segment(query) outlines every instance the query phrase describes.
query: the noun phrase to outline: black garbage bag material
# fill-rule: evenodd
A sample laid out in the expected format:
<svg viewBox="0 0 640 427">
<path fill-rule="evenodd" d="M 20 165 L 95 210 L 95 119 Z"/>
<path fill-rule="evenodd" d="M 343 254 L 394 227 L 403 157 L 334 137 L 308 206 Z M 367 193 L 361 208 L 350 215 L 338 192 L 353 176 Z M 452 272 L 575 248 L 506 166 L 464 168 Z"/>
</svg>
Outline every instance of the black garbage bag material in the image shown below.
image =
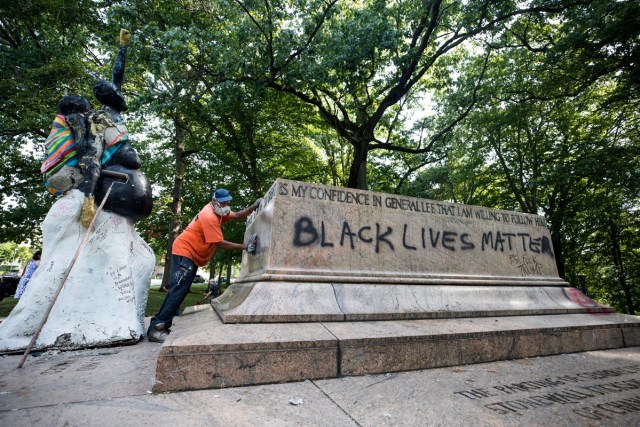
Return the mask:
<svg viewBox="0 0 640 427">
<path fill-rule="evenodd" d="M 111 184 L 115 181 L 109 197 L 104 206 L 103 209 L 128 218 L 135 222 L 139 221 L 149 216 L 152 211 L 152 192 L 150 183 L 144 174 L 139 170 L 132 170 L 120 165 L 113 165 L 104 169 L 124 173 L 128 176 L 127 183 L 120 179 L 102 175 L 95 191 L 95 203 L 99 205 L 102 201 Z"/>
</svg>

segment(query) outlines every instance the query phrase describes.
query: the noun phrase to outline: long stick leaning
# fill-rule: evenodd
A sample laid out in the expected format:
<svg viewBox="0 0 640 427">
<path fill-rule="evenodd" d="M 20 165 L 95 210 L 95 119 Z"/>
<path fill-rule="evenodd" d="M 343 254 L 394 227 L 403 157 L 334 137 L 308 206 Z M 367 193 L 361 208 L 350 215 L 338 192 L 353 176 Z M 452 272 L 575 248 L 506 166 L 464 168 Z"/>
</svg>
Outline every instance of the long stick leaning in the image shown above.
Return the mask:
<svg viewBox="0 0 640 427">
<path fill-rule="evenodd" d="M 46 323 L 49 315 L 77 259 L 80 253 L 86 244 L 87 242 L 95 221 L 102 209 L 111 192 L 113 185 L 116 181 L 113 181 L 109 187 L 102 201 L 96 211 L 78 248 L 67 269 L 64 276 L 61 281 L 59 286 L 47 308 L 44 315 L 24 353 L 18 367 L 18 369 L 22 368 L 43 327 Z"/>
</svg>

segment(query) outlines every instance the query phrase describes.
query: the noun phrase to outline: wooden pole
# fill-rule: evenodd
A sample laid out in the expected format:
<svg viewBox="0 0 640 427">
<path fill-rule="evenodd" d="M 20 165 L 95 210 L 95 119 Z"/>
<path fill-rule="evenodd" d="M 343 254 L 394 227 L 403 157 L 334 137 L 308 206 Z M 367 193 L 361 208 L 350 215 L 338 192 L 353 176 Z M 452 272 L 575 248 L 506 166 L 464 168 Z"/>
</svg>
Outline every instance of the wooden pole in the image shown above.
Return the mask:
<svg viewBox="0 0 640 427">
<path fill-rule="evenodd" d="M 59 286 L 47 308 L 44 315 L 24 353 L 18 367 L 18 369 L 22 368 L 41 331 L 48 319 L 48 317 L 76 261 L 80 253 L 86 244 L 97 216 L 101 211 L 112 190 L 113 185 L 116 181 L 112 182 L 105 195 L 101 203 L 95 213 L 79 246 L 66 271 L 64 276 L 61 281 Z"/>
</svg>

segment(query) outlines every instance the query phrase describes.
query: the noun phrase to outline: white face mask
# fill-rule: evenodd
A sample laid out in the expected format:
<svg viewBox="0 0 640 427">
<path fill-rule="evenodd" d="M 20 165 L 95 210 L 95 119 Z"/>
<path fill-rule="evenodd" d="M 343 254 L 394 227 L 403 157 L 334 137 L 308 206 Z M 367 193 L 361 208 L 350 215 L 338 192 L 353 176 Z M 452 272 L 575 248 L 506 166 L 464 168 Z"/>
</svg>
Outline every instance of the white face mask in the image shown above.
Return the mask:
<svg viewBox="0 0 640 427">
<path fill-rule="evenodd" d="M 228 206 L 223 206 L 225 207 L 220 206 L 219 202 L 215 201 L 210 202 L 215 213 L 220 216 L 223 217 L 227 216 L 231 211 L 231 208 Z"/>
</svg>

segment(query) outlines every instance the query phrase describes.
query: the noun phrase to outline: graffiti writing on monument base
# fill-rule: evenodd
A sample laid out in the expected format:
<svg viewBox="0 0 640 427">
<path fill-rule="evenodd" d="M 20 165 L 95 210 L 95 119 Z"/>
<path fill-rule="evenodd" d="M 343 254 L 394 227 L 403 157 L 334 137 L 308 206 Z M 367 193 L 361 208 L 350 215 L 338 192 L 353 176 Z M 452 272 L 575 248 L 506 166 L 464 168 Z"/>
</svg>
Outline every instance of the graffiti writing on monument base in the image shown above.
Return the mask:
<svg viewBox="0 0 640 427">
<path fill-rule="evenodd" d="M 381 207 L 400 212 L 402 211 L 464 218 L 528 226 L 548 227 L 543 217 L 531 215 L 525 215 L 513 212 L 502 212 L 475 206 L 452 204 L 441 202 L 390 195 L 369 193 L 350 189 L 340 189 L 304 184 L 298 184 L 280 183 L 278 187 L 278 195 L 287 196 L 325 202 L 334 202 L 366 206 Z M 273 186 L 268 193 L 266 199 L 270 200 L 276 194 Z"/>
<path fill-rule="evenodd" d="M 516 266 L 520 271 L 522 275 L 541 275 L 543 265 L 537 261 L 537 257 L 529 255 L 523 255 L 520 257 L 517 255 L 510 255 L 509 258 L 511 264 Z"/>
<path fill-rule="evenodd" d="M 341 230 L 331 229 L 321 220 L 318 225 L 311 217 L 303 216 L 298 218 L 294 224 L 293 245 L 297 247 L 318 246 L 322 248 L 331 248 L 337 245 L 355 250 L 365 246 L 373 247 L 376 253 L 380 253 L 383 249 L 395 252 L 397 247 L 400 250 L 415 251 L 433 248 L 441 248 L 448 251 L 472 251 L 476 250 L 497 252 L 514 251 L 536 254 L 546 254 L 553 258 L 551 243 L 547 236 L 533 236 L 529 233 L 516 233 L 497 230 L 484 232 L 477 236 L 453 230 L 440 230 L 429 227 L 411 227 L 405 223 L 398 229 L 378 223 L 355 227 L 345 220 L 342 224 Z M 534 256 L 525 256 L 519 257 L 515 255 L 511 257 L 511 263 L 516 263 L 520 270 L 529 274 L 538 274 L 541 267 Z"/>
<path fill-rule="evenodd" d="M 627 366 L 525 381 L 517 383 L 497 385 L 453 392 L 455 396 L 467 399 L 482 404 L 484 408 L 501 415 L 515 415 L 519 416 L 545 408 L 565 405 L 576 415 L 589 420 L 601 421 L 612 420 L 622 415 L 640 412 L 640 365 L 633 364 Z"/>
</svg>

